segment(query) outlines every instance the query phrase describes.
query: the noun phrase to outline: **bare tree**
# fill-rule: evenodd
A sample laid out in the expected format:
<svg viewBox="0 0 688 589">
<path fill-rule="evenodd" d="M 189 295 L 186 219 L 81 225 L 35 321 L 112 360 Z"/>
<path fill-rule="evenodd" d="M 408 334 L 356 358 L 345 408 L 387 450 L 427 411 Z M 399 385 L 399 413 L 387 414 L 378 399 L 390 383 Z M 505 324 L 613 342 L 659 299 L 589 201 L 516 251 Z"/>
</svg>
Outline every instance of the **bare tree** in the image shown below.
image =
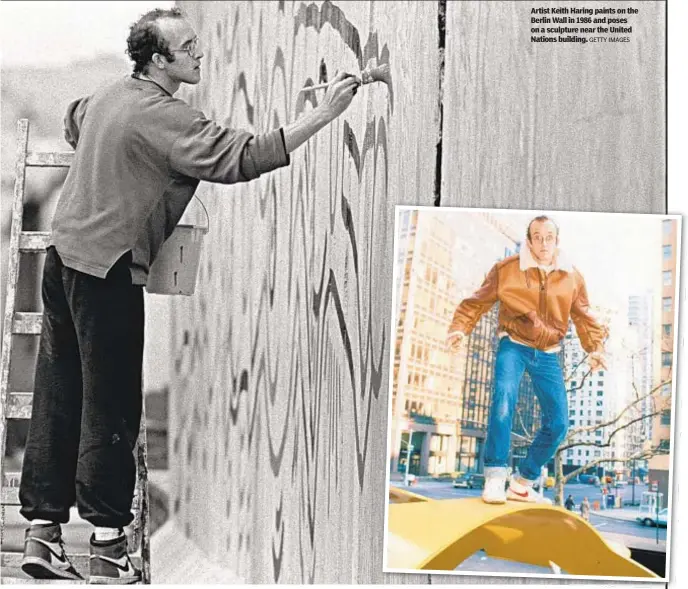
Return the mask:
<svg viewBox="0 0 688 589">
<path fill-rule="evenodd" d="M 633 391 L 632 400 L 613 416 L 589 426 L 570 428 L 565 438 L 556 451 L 554 456 L 555 482 L 555 504 L 562 505 L 564 497 L 564 485 L 570 480 L 596 466 L 606 463 L 625 463 L 641 460 L 647 460 L 654 456 L 669 453 L 669 449 L 661 445 L 654 446 L 648 445 L 624 457 L 602 457 L 593 459 L 566 474 L 563 473 L 564 457 L 567 450 L 584 446 L 596 449 L 611 448 L 613 439 L 621 432 L 639 424 L 646 424 L 665 410 L 666 406 L 658 397 L 664 386 L 671 383 L 671 378 L 667 378 L 645 393 L 641 393 L 634 382 L 632 382 Z M 604 439 L 597 441 L 579 440 L 580 435 L 608 430 Z M 591 377 L 592 371 L 588 369 L 583 375 L 579 383 L 566 390 L 575 391 L 583 388 L 587 379 Z M 587 358 L 586 354 L 579 363 L 572 367 L 571 371 L 565 378 L 565 382 L 569 383 Z M 525 434 L 515 445 L 515 447 L 529 445 L 532 441 L 532 435 Z M 647 399 L 651 399 L 651 411 L 644 411 L 643 405 Z M 516 416 L 522 427 L 523 419 L 518 410 Z"/>
</svg>

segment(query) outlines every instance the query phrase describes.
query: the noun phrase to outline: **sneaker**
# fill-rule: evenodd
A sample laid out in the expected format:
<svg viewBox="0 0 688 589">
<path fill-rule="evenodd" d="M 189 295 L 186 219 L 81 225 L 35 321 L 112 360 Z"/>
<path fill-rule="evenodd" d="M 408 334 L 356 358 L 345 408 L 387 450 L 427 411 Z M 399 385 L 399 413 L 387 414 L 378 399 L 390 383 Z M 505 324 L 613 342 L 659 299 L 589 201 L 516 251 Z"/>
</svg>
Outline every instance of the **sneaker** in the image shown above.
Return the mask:
<svg viewBox="0 0 688 589">
<path fill-rule="evenodd" d="M 507 498 L 505 489 L 506 481 L 506 476 L 486 476 L 485 481 L 485 485 L 483 491 L 482 498 L 485 503 L 494 504 L 501 504 L 505 503 Z"/>
<path fill-rule="evenodd" d="M 519 483 L 512 480 L 506 493 L 506 497 L 508 500 L 532 503 L 545 504 L 551 505 L 552 501 L 548 498 L 542 496 L 534 490 L 532 485 Z"/>
<path fill-rule="evenodd" d="M 141 571 L 135 567 L 127 551 L 127 539 L 124 535 L 113 540 L 103 541 L 96 541 L 93 534 L 90 541 L 90 557 L 89 566 L 90 570 L 89 583 L 94 584 L 132 584 L 141 582 Z"/>
<path fill-rule="evenodd" d="M 82 576 L 76 571 L 65 552 L 61 532 L 60 524 L 33 525 L 26 530 L 23 558 L 20 564 L 22 571 L 34 579 L 52 579 L 83 580 Z"/>
</svg>

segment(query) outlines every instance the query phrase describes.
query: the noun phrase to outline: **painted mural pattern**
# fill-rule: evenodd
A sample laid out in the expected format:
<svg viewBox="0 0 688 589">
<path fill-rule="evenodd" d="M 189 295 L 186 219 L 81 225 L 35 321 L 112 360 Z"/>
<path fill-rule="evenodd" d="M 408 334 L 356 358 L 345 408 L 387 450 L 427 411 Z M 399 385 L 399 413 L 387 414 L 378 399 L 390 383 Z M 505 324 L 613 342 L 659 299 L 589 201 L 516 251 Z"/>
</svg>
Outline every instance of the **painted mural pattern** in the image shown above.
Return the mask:
<svg viewBox="0 0 688 589">
<path fill-rule="evenodd" d="M 172 462 L 177 481 L 173 512 L 188 536 L 247 580 L 258 582 L 320 582 L 381 580 L 386 461 L 385 456 L 394 194 L 390 194 L 389 122 L 395 111 L 394 72 L 391 85 L 378 84 L 360 89 L 349 111 L 292 154 L 291 166 L 249 184 L 230 187 L 203 185 L 198 194 L 212 213 L 196 295 L 173 301 L 174 367 L 172 398 Z M 316 105 L 323 92 L 297 93 L 301 87 L 330 79 L 338 68 L 359 73 L 372 57 L 378 64 L 390 62 L 390 49 L 375 29 L 367 30 L 373 4 L 351 3 L 349 12 L 332 3 L 277 3 L 244 6 L 225 3 L 184 4 L 204 44 L 204 81 L 184 97 L 223 125 L 262 132 L 286 124 Z"/>
</svg>

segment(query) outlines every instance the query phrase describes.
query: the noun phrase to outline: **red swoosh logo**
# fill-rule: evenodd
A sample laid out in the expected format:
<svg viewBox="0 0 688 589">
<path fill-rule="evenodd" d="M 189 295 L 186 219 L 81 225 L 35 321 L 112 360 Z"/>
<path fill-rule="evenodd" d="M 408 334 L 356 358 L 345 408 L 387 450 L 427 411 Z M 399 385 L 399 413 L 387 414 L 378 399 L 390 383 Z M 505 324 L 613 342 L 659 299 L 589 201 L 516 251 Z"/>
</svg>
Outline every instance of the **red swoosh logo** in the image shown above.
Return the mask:
<svg viewBox="0 0 688 589">
<path fill-rule="evenodd" d="M 527 498 L 528 496 L 528 492 L 519 492 L 513 489 L 510 489 L 511 492 L 516 495 L 520 497 Z"/>
</svg>

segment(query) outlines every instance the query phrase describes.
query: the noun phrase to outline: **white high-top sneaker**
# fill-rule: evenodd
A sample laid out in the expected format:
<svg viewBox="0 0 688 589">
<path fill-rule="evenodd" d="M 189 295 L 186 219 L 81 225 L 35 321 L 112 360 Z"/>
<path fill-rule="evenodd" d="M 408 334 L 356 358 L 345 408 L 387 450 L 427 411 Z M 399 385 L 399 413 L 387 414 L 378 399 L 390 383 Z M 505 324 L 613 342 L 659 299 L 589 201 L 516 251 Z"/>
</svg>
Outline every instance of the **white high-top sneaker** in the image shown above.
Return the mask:
<svg viewBox="0 0 688 589">
<path fill-rule="evenodd" d="M 485 480 L 485 484 L 482 496 L 483 502 L 491 504 L 501 504 L 505 503 L 507 498 L 505 489 L 506 483 L 506 475 L 492 475 L 490 476 L 486 476 Z"/>
<path fill-rule="evenodd" d="M 541 495 L 533 489 L 533 485 L 531 483 L 519 480 L 515 477 L 512 477 L 505 497 L 509 500 L 532 503 L 548 504 L 552 504 L 551 500 Z"/>
</svg>

